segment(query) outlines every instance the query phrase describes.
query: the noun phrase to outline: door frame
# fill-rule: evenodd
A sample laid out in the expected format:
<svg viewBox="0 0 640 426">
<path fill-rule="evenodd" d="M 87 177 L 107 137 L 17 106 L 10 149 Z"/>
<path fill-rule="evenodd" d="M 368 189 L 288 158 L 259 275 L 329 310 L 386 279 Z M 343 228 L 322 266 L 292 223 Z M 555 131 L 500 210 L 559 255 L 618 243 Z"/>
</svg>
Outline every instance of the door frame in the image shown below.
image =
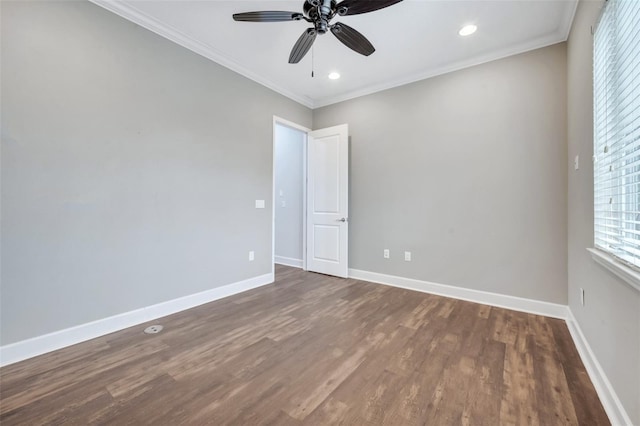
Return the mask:
<svg viewBox="0 0 640 426">
<path fill-rule="evenodd" d="M 308 153 L 307 155 L 308 143 L 308 133 L 313 130 L 275 115 L 273 116 L 272 133 L 272 202 L 272 273 L 275 278 L 275 225 L 276 203 L 276 186 L 275 182 L 276 164 L 275 146 L 276 138 L 276 125 L 279 125 L 300 131 L 304 133 L 303 152 L 303 196 L 302 194 L 303 201 L 302 216 L 303 214 L 302 227 L 302 244 L 303 248 L 302 253 L 302 269 L 307 271 L 307 191 L 307 182 L 308 178 L 307 171 Z"/>
</svg>

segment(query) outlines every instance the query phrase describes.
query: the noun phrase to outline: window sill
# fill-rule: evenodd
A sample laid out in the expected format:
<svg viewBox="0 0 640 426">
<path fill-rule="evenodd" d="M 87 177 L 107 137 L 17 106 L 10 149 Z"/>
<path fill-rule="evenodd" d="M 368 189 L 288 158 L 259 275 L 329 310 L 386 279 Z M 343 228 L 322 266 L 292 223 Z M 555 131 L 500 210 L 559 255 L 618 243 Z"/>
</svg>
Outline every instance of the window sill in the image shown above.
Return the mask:
<svg viewBox="0 0 640 426">
<path fill-rule="evenodd" d="M 592 258 L 599 264 L 623 280 L 633 288 L 638 291 L 640 291 L 640 273 L 618 261 L 613 257 L 602 251 L 594 248 L 586 248 L 591 254 Z"/>
</svg>

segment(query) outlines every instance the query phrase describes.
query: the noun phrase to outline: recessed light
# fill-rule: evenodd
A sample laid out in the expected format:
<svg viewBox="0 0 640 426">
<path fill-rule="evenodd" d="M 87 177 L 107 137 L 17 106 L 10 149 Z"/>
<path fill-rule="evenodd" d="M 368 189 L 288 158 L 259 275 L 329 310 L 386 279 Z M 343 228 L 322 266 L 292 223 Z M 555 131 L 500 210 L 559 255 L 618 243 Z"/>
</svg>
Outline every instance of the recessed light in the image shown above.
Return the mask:
<svg viewBox="0 0 640 426">
<path fill-rule="evenodd" d="M 472 34 L 476 32 L 477 28 L 477 26 L 472 24 L 462 27 L 459 31 L 459 35 L 462 36 L 467 36 Z"/>
<path fill-rule="evenodd" d="M 331 72 L 328 76 L 328 78 L 332 80 L 336 80 L 340 78 L 340 74 L 337 72 Z"/>
</svg>

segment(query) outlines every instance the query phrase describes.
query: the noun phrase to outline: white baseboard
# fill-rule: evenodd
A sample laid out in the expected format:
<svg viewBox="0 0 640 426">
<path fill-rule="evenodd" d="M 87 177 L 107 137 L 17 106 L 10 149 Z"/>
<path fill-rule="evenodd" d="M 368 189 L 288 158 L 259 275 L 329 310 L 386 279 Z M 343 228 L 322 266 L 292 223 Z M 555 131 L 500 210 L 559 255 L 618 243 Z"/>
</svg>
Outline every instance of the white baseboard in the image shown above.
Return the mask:
<svg viewBox="0 0 640 426">
<path fill-rule="evenodd" d="M 613 426 L 632 425 L 630 419 L 568 306 L 440 284 L 407 278 L 353 269 L 349 269 L 349 277 L 381 284 L 423 292 L 530 313 L 556 318 L 564 319 L 589 376 Z M 275 282 L 273 272 L 227 285 L 88 323 L 0 347 L 0 365 L 4 366 L 101 336 L 242 292 Z M 297 267 L 302 267 L 302 261 L 295 259 L 276 257 L 276 263 Z M 300 264 L 290 264 L 296 260 Z"/>
<path fill-rule="evenodd" d="M 566 321 L 568 328 L 584 365 L 610 421 L 613 426 L 621 426 L 625 425 L 632 426 L 631 420 L 614 390 L 605 373 L 592 350 L 570 308 L 568 308 L 568 317 Z"/>
<path fill-rule="evenodd" d="M 349 277 L 381 284 L 469 301 L 519 311 L 561 319 L 565 320 L 575 345 L 602 404 L 613 426 L 632 425 L 631 421 L 616 393 L 590 347 L 576 320 L 568 306 L 529 299 L 481 291 L 395 276 L 353 269 L 349 269 Z"/>
<path fill-rule="evenodd" d="M 303 266 L 303 261 L 302 259 L 298 259 L 280 256 L 275 256 L 274 259 L 275 263 L 282 265 L 294 267 L 298 268 L 302 268 Z"/>
<path fill-rule="evenodd" d="M 65 329 L 0 347 L 0 365 L 4 366 L 101 336 L 152 320 L 191 308 L 252 289 L 274 282 L 274 273 L 270 273 L 168 301 Z"/>
<path fill-rule="evenodd" d="M 488 292 L 418 280 L 366 271 L 353 269 L 349 269 L 349 277 L 381 284 L 438 295 L 519 311 L 561 319 L 566 319 L 568 314 L 568 307 L 564 305 Z"/>
</svg>

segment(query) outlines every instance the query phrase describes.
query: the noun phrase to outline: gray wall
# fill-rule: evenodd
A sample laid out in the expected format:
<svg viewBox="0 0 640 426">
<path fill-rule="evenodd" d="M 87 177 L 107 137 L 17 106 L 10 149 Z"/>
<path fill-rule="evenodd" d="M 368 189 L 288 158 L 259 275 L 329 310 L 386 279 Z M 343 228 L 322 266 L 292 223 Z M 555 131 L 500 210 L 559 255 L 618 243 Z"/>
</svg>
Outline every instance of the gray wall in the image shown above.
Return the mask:
<svg viewBox="0 0 640 426">
<path fill-rule="evenodd" d="M 1 345 L 13 342 L 270 272 L 271 230 L 270 218 L 272 114 L 311 127 L 311 111 L 265 88 L 86 2 L 2 2 L 1 6 L 2 112 Z M 581 1 L 568 45 L 557 45 L 316 110 L 313 115 L 314 129 L 349 122 L 351 133 L 351 267 L 559 303 L 567 303 L 567 260 L 570 307 L 633 421 L 640 425 L 640 295 L 593 262 L 584 248 L 592 246 L 592 178 L 591 26 L 601 3 Z M 267 209 L 254 210 L 254 199 L 267 199 Z M 574 173 L 571 161 L 579 153 L 583 167 Z M 413 251 L 413 263 L 401 261 L 404 249 Z M 586 306 L 579 305 L 578 288 L 586 289 Z M 568 107 L 569 157 L 564 143 Z M 247 250 L 256 250 L 256 261 L 248 263 Z M 391 249 L 391 260 L 382 259 L 383 248 Z"/>
<path fill-rule="evenodd" d="M 563 304 L 567 302 L 566 196 L 566 47 L 564 43 L 315 110 L 314 129 L 349 122 L 351 141 L 350 188 L 350 268 L 358 269 Z M 413 262 L 404 262 L 402 254 L 406 250 L 413 252 Z M 384 248 L 391 249 L 391 260 L 382 259 Z"/>
<path fill-rule="evenodd" d="M 2 59 L 2 224 L 1 345 L 7 344 L 271 272 L 272 119 L 274 114 L 310 127 L 312 111 L 88 2 L 11 2 L 1 1 Z M 260 211 L 254 208 L 255 199 L 266 199 L 268 207 Z M 248 250 L 255 250 L 257 260 L 248 263 Z"/>
<path fill-rule="evenodd" d="M 275 134 L 275 192 L 276 196 L 275 217 L 275 255 L 292 259 L 302 260 L 303 256 L 303 189 L 304 177 L 303 172 L 304 156 L 304 145 L 306 141 L 306 136 L 304 132 L 277 124 Z"/>
<path fill-rule="evenodd" d="M 568 152 L 569 156 L 568 173 L 568 266 L 568 287 L 569 305 L 597 358 L 634 424 L 640 425 L 640 293 L 594 262 L 586 248 L 593 247 L 593 168 L 591 159 L 593 154 L 592 45 L 591 26 L 595 24 L 602 2 L 598 1 L 580 1 L 568 42 Z M 581 168 L 575 172 L 572 165 L 575 155 L 580 155 Z M 581 287 L 585 289 L 585 306 L 581 305 L 579 291 Z"/>
</svg>

